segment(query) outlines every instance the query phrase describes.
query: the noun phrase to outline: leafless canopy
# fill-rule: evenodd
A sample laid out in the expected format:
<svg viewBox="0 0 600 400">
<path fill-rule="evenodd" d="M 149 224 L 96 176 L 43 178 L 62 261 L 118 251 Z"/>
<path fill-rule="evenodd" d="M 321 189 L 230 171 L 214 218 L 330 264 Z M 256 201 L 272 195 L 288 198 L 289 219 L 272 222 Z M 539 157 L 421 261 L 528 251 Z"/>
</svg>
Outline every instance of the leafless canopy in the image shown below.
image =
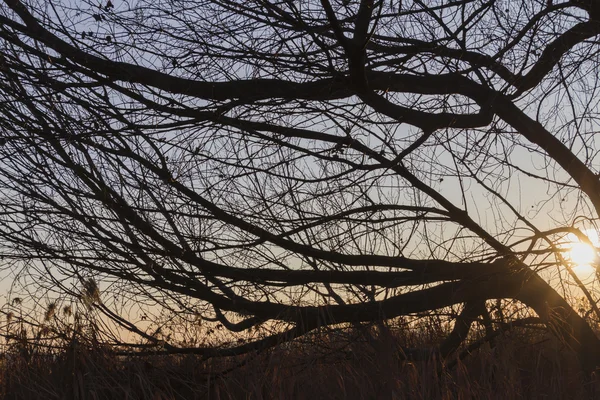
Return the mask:
<svg viewBox="0 0 600 400">
<path fill-rule="evenodd" d="M 548 281 L 558 269 L 571 271 L 559 241 L 593 227 L 600 210 L 597 144 L 598 46 L 595 42 L 600 30 L 600 2 L 595 0 L 553 1 L 251 0 L 116 0 L 103 3 L 80 1 L 4 0 L 0 8 L 0 244 L 5 266 L 71 291 L 70 281 L 99 282 L 91 302 L 133 331 L 137 327 L 117 315 L 118 296 L 161 305 L 173 312 L 218 321 L 236 333 L 281 320 L 280 333 L 227 350 L 242 353 L 298 336 L 324 326 L 380 321 L 465 303 L 451 338 L 459 343 L 474 318 L 490 321 L 486 300 L 515 299 L 531 308 L 591 366 L 600 360 L 600 345 L 590 326 Z M 167 350 L 218 354 L 218 349 L 183 348 L 167 343 Z M 582 290 L 595 308 L 593 292 Z"/>
</svg>

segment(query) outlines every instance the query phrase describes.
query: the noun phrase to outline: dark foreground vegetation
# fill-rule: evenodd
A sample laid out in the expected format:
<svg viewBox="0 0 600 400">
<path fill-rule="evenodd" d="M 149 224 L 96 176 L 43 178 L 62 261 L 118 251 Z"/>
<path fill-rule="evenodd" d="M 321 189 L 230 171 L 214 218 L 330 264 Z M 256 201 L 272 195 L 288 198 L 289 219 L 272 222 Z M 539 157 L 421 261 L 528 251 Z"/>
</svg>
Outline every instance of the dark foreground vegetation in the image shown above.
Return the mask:
<svg viewBox="0 0 600 400">
<path fill-rule="evenodd" d="M 35 340 L 15 337 L 7 339 L 6 354 L 1 365 L 1 395 L 7 399 L 333 399 L 590 399 L 600 397 L 600 378 L 595 374 L 589 377 L 581 373 L 580 365 L 573 353 L 544 329 L 523 329 L 506 326 L 502 333 L 490 336 L 475 330 L 455 355 L 441 362 L 437 350 L 414 352 L 408 349 L 437 349 L 448 334 L 443 324 L 429 322 L 416 325 L 411 331 L 398 327 L 366 327 L 323 332 L 261 352 L 241 356 L 209 359 L 194 355 L 121 356 L 90 340 L 72 340 L 55 349 L 31 346 Z"/>
</svg>

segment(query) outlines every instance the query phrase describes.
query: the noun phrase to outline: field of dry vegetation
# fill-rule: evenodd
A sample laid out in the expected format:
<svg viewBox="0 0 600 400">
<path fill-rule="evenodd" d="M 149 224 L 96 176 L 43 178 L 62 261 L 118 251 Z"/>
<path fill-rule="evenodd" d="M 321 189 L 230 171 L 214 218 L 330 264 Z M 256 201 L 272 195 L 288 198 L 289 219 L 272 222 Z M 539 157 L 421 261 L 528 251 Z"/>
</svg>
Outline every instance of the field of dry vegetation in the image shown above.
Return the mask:
<svg viewBox="0 0 600 400">
<path fill-rule="evenodd" d="M 580 399 L 600 397 L 600 377 L 584 378 L 574 355 L 540 326 L 536 329 L 506 326 L 492 335 L 476 328 L 469 339 L 455 354 L 442 362 L 434 350 L 448 333 L 449 328 L 437 318 L 427 318 L 407 329 L 406 321 L 398 321 L 398 326 L 373 326 L 322 332 L 266 351 L 233 357 L 207 359 L 196 355 L 160 355 L 137 357 L 118 355 L 93 339 L 93 335 L 76 335 L 77 339 L 55 341 L 55 347 L 42 346 L 38 328 L 17 330 L 6 336 L 4 355 L 0 370 L 1 395 L 6 399 L 329 399 Z M 430 349 L 417 352 L 409 349 Z"/>
</svg>

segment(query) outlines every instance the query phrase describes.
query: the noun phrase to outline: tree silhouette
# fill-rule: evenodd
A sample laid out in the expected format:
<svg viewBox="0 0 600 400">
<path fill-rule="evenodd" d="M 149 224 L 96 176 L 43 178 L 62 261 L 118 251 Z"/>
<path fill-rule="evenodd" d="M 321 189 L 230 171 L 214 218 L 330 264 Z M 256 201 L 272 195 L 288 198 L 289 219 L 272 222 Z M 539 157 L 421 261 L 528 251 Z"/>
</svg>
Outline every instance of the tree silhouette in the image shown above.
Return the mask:
<svg viewBox="0 0 600 400">
<path fill-rule="evenodd" d="M 567 272 L 597 312 L 594 294 L 574 274 L 563 247 L 568 234 L 586 242 L 585 231 L 595 226 L 600 210 L 597 146 L 598 45 L 593 40 L 600 32 L 600 3 L 595 1 L 545 2 L 471 1 L 358 1 L 172 0 L 95 3 L 4 0 L 0 13 L 0 124 L 2 131 L 0 174 L 0 238 L 6 267 L 73 293 L 72 282 L 100 282 L 90 303 L 128 329 L 153 339 L 122 316 L 108 294 L 147 300 L 175 313 L 216 321 L 235 333 L 280 320 L 282 328 L 270 336 L 227 349 L 184 347 L 162 342 L 166 351 L 208 354 L 238 354 L 267 347 L 327 326 L 373 322 L 465 305 L 441 352 L 448 356 L 462 343 L 475 319 L 485 324 L 492 334 L 511 319 L 490 316 L 491 300 L 515 300 L 534 310 L 544 323 L 577 353 L 588 371 L 600 363 L 600 344 L 591 326 L 551 281 L 553 274 Z"/>
</svg>

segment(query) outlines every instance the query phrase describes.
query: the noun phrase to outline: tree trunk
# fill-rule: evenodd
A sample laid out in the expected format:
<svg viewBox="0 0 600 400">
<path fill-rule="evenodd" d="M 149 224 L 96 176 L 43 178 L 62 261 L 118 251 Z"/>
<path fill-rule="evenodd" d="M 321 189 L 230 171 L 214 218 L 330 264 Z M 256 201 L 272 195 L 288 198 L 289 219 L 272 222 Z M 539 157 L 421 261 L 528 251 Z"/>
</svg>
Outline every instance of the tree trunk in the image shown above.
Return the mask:
<svg viewBox="0 0 600 400">
<path fill-rule="evenodd" d="M 553 333 L 577 354 L 582 367 L 585 373 L 590 374 L 600 365 L 600 341 L 591 327 L 573 308 L 563 297 L 536 273 L 525 272 L 525 277 L 522 281 L 522 285 L 515 298 L 532 308 L 546 323 Z"/>
</svg>

